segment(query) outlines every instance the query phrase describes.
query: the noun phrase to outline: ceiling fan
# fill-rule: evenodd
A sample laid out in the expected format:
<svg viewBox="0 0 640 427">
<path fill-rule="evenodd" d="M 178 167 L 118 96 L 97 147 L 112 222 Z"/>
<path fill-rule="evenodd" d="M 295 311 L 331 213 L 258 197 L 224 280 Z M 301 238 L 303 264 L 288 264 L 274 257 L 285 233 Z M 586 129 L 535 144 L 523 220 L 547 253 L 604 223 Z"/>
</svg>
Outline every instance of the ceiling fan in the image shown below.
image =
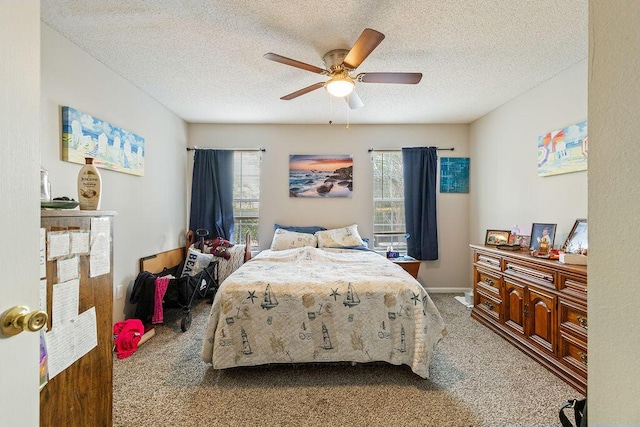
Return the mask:
<svg viewBox="0 0 640 427">
<path fill-rule="evenodd" d="M 350 50 L 342 49 L 331 50 L 324 55 L 323 59 L 326 69 L 318 67 L 273 53 L 262 55 L 266 59 L 330 77 L 327 82 L 319 82 L 279 98 L 285 100 L 291 100 L 315 90 L 324 87 L 332 96 L 343 97 L 352 109 L 358 108 L 364 105 L 362 101 L 355 91 L 355 82 L 372 83 L 415 84 L 419 83 L 422 77 L 422 73 L 377 72 L 363 72 L 353 76 L 351 74 L 385 38 L 384 34 L 370 28 L 366 28 Z"/>
</svg>

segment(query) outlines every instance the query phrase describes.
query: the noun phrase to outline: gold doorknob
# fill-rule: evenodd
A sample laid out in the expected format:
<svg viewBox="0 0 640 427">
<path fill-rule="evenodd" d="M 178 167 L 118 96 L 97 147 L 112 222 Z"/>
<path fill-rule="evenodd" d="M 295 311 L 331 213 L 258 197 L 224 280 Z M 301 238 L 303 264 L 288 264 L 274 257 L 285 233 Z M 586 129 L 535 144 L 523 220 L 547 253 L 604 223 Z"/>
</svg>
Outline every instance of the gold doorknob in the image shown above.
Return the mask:
<svg viewBox="0 0 640 427">
<path fill-rule="evenodd" d="M 46 312 L 38 310 L 34 311 L 30 311 L 28 307 L 24 306 L 15 306 L 2 314 L 0 321 L 0 334 L 7 336 L 11 336 L 16 335 L 23 331 L 28 331 L 35 332 L 40 330 L 47 324 L 48 316 Z"/>
</svg>

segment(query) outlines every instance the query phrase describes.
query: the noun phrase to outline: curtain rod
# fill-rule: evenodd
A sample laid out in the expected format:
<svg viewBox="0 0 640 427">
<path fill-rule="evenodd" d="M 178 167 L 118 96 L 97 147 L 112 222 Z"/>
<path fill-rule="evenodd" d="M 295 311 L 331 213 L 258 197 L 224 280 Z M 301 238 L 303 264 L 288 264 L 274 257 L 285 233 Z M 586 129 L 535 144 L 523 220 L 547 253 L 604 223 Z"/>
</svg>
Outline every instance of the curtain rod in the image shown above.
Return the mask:
<svg viewBox="0 0 640 427">
<path fill-rule="evenodd" d="M 257 151 L 266 152 L 266 149 L 263 147 L 259 147 L 257 148 L 206 148 L 209 149 L 221 150 L 240 151 Z M 207 149 L 203 149 L 195 147 L 193 148 L 187 147 L 186 150 L 188 151 L 205 150 Z"/>
<path fill-rule="evenodd" d="M 374 151 L 400 151 L 403 149 L 401 148 L 396 148 L 398 147 L 390 148 L 381 148 L 375 149 L 372 147 L 368 149 L 369 154 L 370 153 Z M 438 151 L 454 151 L 455 148 L 453 147 L 449 148 L 437 148 Z"/>
</svg>

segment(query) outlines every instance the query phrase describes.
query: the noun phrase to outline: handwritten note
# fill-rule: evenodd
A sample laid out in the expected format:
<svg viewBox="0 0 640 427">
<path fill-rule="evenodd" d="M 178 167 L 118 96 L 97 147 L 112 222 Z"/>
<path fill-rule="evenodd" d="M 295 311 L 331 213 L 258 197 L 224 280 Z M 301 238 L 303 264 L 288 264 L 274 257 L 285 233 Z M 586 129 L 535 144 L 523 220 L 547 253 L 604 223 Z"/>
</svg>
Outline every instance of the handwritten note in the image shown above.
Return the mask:
<svg viewBox="0 0 640 427">
<path fill-rule="evenodd" d="M 110 234 L 111 224 L 109 218 L 91 218 L 91 236 L 90 259 L 90 277 L 96 277 L 110 272 Z"/>
<path fill-rule="evenodd" d="M 39 309 L 43 311 L 47 312 L 47 281 L 46 279 L 42 279 L 40 280 L 39 289 Z"/>
<path fill-rule="evenodd" d="M 39 263 L 40 269 L 40 278 L 46 278 L 46 228 L 40 228 L 40 265 Z"/>
<path fill-rule="evenodd" d="M 57 259 L 57 282 L 59 283 L 66 282 L 73 279 L 79 279 L 80 275 L 80 265 L 78 256 L 70 256 L 72 257 Z"/>
<path fill-rule="evenodd" d="M 65 231 L 51 231 L 47 233 L 47 238 L 48 242 L 47 247 L 47 260 L 54 260 L 61 257 L 65 257 L 69 255 L 70 245 L 70 240 L 69 233 Z"/>
<path fill-rule="evenodd" d="M 54 377 L 97 346 L 97 327 L 95 306 L 77 316 L 69 323 L 61 327 L 54 328 L 46 334 L 46 344 L 48 355 L 48 366 L 50 379 Z"/>
<path fill-rule="evenodd" d="M 66 282 L 53 285 L 52 306 L 52 329 L 65 326 L 71 322 L 78 315 L 79 305 L 79 280 L 77 279 Z"/>
<path fill-rule="evenodd" d="M 76 231 L 70 231 L 70 250 L 71 254 L 84 255 L 88 255 L 90 247 L 89 244 L 89 232 L 84 230 L 80 230 Z"/>
</svg>

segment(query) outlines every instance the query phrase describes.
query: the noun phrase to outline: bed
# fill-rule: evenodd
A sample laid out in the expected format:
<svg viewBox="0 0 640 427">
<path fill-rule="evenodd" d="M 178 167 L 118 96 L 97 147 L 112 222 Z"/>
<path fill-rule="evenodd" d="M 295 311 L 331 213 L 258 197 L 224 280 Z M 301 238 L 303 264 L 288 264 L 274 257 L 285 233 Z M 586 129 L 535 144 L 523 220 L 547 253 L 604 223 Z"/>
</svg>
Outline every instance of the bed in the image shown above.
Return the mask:
<svg viewBox="0 0 640 427">
<path fill-rule="evenodd" d="M 429 364 L 436 345 L 446 332 L 444 321 L 424 288 L 405 270 L 375 252 L 362 250 L 361 245 L 344 245 L 330 248 L 325 244 L 314 245 L 312 241 L 295 242 L 289 247 L 275 247 L 261 252 L 232 273 L 221 285 L 213 302 L 203 342 L 201 357 L 216 369 L 277 363 L 366 362 L 382 361 L 397 365 L 406 364 L 420 377 L 429 378 Z"/>
</svg>

